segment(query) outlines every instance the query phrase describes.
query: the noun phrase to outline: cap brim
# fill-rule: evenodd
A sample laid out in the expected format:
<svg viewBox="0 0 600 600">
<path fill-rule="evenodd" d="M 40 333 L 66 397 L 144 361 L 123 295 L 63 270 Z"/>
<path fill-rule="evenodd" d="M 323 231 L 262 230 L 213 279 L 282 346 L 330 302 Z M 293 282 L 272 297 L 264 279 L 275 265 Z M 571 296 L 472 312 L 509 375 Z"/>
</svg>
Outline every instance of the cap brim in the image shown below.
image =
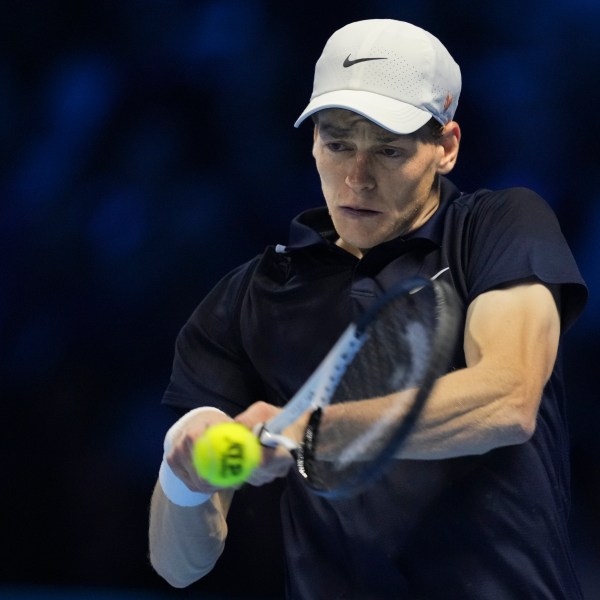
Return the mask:
<svg viewBox="0 0 600 600">
<path fill-rule="evenodd" d="M 341 108 L 357 113 L 385 129 L 398 134 L 409 134 L 417 130 L 430 120 L 433 115 L 427 111 L 391 98 L 370 92 L 355 90 L 338 90 L 323 94 L 311 100 L 307 107 L 293 125 L 297 128 L 306 118 L 319 111 L 330 108 Z"/>
</svg>

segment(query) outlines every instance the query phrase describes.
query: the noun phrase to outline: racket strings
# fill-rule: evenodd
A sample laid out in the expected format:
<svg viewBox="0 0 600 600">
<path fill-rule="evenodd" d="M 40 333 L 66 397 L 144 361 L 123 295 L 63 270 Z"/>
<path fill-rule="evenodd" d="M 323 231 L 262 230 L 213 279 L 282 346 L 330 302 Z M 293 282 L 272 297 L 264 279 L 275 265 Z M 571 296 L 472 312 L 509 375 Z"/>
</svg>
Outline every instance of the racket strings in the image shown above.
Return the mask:
<svg viewBox="0 0 600 600">
<path fill-rule="evenodd" d="M 364 328 L 365 341 L 339 380 L 331 402 L 338 404 L 348 404 L 354 401 L 372 399 L 372 402 L 361 402 L 360 417 L 343 427 L 327 423 L 327 416 L 323 416 L 318 442 L 313 449 L 309 472 L 312 484 L 324 491 L 343 489 L 353 482 L 366 480 L 371 463 L 389 455 L 398 444 L 399 431 L 405 426 L 405 421 L 420 397 L 425 398 L 440 368 L 439 357 L 447 354 L 448 348 L 442 347 L 439 352 L 436 345 L 443 341 L 440 336 L 447 338 L 450 332 L 443 327 L 445 316 L 443 308 L 446 293 L 439 293 L 438 286 L 426 285 L 414 292 L 400 295 L 383 304 L 374 317 Z"/>
</svg>

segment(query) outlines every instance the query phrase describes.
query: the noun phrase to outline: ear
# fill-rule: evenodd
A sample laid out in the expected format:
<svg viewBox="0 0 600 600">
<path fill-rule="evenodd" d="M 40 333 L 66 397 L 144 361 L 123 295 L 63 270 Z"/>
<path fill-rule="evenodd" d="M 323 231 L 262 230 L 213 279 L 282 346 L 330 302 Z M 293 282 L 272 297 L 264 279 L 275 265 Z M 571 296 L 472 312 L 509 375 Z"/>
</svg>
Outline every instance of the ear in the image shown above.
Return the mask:
<svg viewBox="0 0 600 600">
<path fill-rule="evenodd" d="M 461 136 L 461 131 L 458 123 L 454 121 L 451 121 L 446 124 L 441 138 L 437 141 L 443 150 L 443 155 L 438 165 L 437 173 L 444 175 L 450 172 L 454 167 L 457 160 Z"/>
</svg>

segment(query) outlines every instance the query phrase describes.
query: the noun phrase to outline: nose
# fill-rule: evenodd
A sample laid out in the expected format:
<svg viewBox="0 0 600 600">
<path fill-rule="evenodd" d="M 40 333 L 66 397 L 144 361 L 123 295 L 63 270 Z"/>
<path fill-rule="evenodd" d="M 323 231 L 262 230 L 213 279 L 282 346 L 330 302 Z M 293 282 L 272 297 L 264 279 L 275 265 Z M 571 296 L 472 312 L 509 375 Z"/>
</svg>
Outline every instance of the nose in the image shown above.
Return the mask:
<svg viewBox="0 0 600 600">
<path fill-rule="evenodd" d="M 348 173 L 345 180 L 346 185 L 356 192 L 367 191 L 374 189 L 375 185 L 375 180 L 372 173 L 370 164 L 369 157 L 361 153 L 357 153 L 352 162 Z"/>
</svg>

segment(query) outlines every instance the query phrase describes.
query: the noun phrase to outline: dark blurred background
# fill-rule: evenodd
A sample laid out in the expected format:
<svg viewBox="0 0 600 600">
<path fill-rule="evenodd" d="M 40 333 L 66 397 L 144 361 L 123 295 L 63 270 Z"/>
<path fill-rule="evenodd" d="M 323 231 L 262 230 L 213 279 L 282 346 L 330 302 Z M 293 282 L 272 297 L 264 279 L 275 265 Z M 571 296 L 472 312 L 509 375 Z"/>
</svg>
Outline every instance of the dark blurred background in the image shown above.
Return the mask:
<svg viewBox="0 0 600 600">
<path fill-rule="evenodd" d="M 148 504 L 162 454 L 162 438 L 173 417 L 159 402 L 169 377 L 175 335 L 203 295 L 228 270 L 272 244 L 286 241 L 289 219 L 304 208 L 322 202 L 310 155 L 311 129 L 291 126 L 309 99 L 314 65 L 329 34 L 349 21 L 383 16 L 411 21 L 440 37 L 461 65 L 465 82 L 457 115 L 464 131 L 461 158 L 452 178 L 463 189 L 523 185 L 534 188 L 554 207 L 590 288 L 591 299 L 584 316 L 568 334 L 567 368 L 573 441 L 573 535 L 579 573 L 590 599 L 600 597 L 600 448 L 598 391 L 600 259 L 600 159 L 596 111 L 600 105 L 600 3 L 596 0 L 536 0 L 472 2 L 435 0 L 315 2 L 292 3 L 280 0 L 71 0 L 18 0 L 1 2 L 0 35 L 0 359 L 2 432 L 0 598 L 171 598 L 171 590 L 148 566 L 146 537 Z M 231 542 L 215 572 L 189 590 L 176 592 L 173 597 L 278 597 L 281 584 L 276 499 L 244 491 L 234 507 Z"/>
</svg>

